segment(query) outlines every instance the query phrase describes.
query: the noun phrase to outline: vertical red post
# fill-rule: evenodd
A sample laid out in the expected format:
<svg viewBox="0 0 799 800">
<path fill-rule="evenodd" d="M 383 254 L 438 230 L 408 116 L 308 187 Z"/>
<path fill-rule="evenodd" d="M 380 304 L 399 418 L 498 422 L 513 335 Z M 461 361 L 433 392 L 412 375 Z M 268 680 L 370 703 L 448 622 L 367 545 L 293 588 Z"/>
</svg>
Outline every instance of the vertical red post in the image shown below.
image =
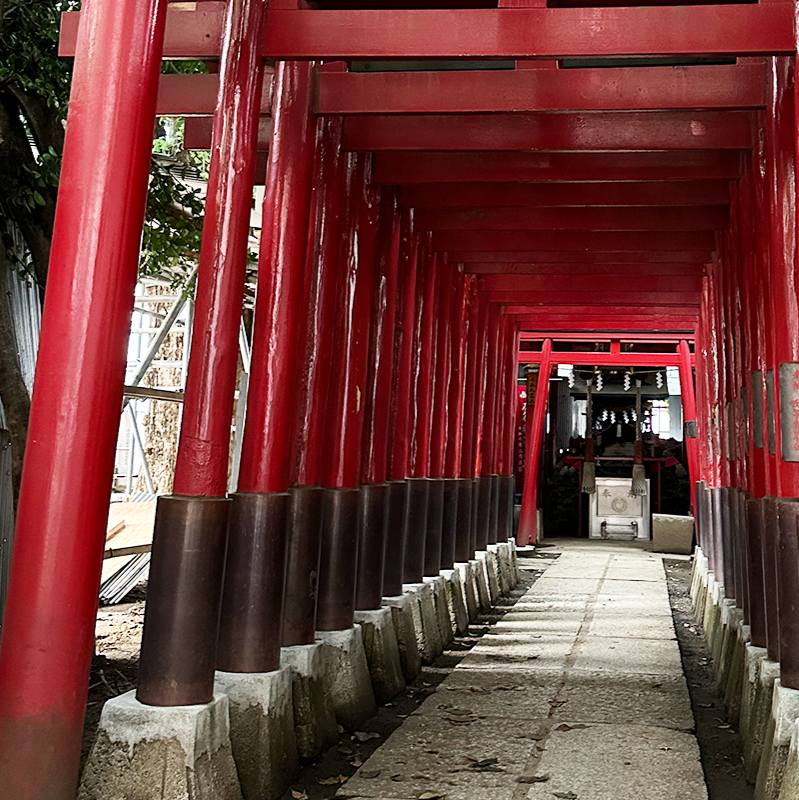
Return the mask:
<svg viewBox="0 0 799 800">
<path fill-rule="evenodd" d="M 552 339 L 546 339 L 543 344 L 538 374 L 535 397 L 527 399 L 527 415 L 525 470 L 525 478 L 517 542 L 521 546 L 536 543 L 539 534 L 537 517 L 538 505 L 538 474 L 540 455 L 549 391 L 549 380 L 552 358 Z"/>
<path fill-rule="evenodd" d="M 362 444 L 374 270 L 378 196 L 371 180 L 371 156 L 349 153 L 348 160 L 346 235 L 343 239 L 337 278 L 336 317 L 333 361 L 328 398 L 328 420 L 323 461 L 323 484 L 326 488 L 322 530 L 322 551 L 317 628 L 323 631 L 339 630 L 351 627 L 353 623 L 357 556 Z"/>
<path fill-rule="evenodd" d="M 203 237 L 199 263 L 195 320 L 173 494 L 158 500 L 137 693 L 139 701 L 155 705 L 180 705 L 208 702 L 213 694 L 217 629 L 230 504 L 226 498 L 231 424 L 238 358 L 238 342 L 246 268 L 252 192 L 263 81 L 263 61 L 259 48 L 265 31 L 266 3 L 261 0 L 245 0 L 228 4 L 213 136 Z M 227 559 L 235 565 L 235 550 Z"/>
<path fill-rule="evenodd" d="M 681 384 L 684 425 L 684 438 L 688 461 L 691 498 L 691 506 L 696 514 L 696 483 L 699 479 L 698 458 L 697 419 L 693 369 L 690 348 L 686 340 L 681 340 L 679 346 L 680 361 L 679 370 Z"/>
<path fill-rule="evenodd" d="M 93 650 L 96 611 L 125 366 L 149 170 L 166 9 L 165 0 L 136 0 L 123 4 L 85 0 L 78 39 L 45 306 L 16 527 L 16 536 L 0 654 L 0 797 L 18 800 L 73 800 L 76 791 L 89 671 Z M 53 587 L 69 585 L 68 603 Z M 97 160 L 97 141 L 104 142 L 104 158 Z M 120 164 L 125 166 L 125 190 L 120 185 Z"/>
<path fill-rule="evenodd" d="M 497 435 L 495 418 L 499 391 L 499 366 L 501 347 L 501 311 L 499 305 L 491 304 L 488 313 L 485 381 L 486 387 L 481 446 L 480 495 L 478 521 L 478 541 L 479 549 L 484 550 L 487 544 L 497 543 L 496 518 L 494 514 L 494 498 L 496 493 L 495 468 L 495 446 Z"/>
</svg>

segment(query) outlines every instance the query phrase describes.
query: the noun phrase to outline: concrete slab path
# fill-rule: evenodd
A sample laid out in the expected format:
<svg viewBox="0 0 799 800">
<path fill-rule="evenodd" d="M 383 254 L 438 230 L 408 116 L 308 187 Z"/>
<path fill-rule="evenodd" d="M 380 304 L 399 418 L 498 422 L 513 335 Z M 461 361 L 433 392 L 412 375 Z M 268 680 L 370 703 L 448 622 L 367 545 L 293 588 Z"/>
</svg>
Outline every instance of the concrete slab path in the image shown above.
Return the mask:
<svg viewBox="0 0 799 800">
<path fill-rule="evenodd" d="M 558 543 L 554 549 L 562 554 L 473 649 L 414 714 L 382 745 L 337 794 L 338 798 L 382 800 L 634 800 L 706 800 L 707 794 L 688 693 L 673 627 L 662 556 L 622 543 L 574 541 Z"/>
</svg>

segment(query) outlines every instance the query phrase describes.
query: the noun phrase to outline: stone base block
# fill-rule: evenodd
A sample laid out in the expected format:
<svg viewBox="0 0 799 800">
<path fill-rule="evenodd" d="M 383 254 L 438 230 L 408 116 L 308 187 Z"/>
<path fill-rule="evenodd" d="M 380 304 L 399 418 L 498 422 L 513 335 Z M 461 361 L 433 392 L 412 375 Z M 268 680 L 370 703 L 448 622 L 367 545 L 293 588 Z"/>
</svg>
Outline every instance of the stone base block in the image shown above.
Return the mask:
<svg viewBox="0 0 799 800">
<path fill-rule="evenodd" d="M 410 595 L 418 650 L 423 664 L 430 664 L 443 653 L 444 648 L 436 612 L 433 588 L 430 583 L 419 583 L 417 584 L 405 584 L 403 588 L 404 592 Z"/>
<path fill-rule="evenodd" d="M 692 576 L 690 592 L 690 597 L 694 610 L 696 610 L 697 604 L 697 598 L 699 589 L 704 577 L 707 573 L 707 561 L 700 547 L 696 546 L 694 553 L 692 571 Z"/>
<path fill-rule="evenodd" d="M 511 538 L 508 542 L 511 554 L 511 558 L 513 582 L 513 588 L 516 588 L 520 580 L 520 576 L 517 552 L 517 547 L 515 539 Z"/>
<path fill-rule="evenodd" d="M 230 741 L 228 697 L 217 694 L 211 703 L 198 706 L 163 707 L 146 706 L 136 700 L 134 690 L 106 702 L 102 712 L 99 730 L 84 770 L 78 800 L 242 800 L 242 796 Z"/>
<path fill-rule="evenodd" d="M 355 622 L 361 626 L 365 651 L 376 702 L 381 705 L 390 701 L 405 688 L 405 679 L 402 669 L 397 635 L 395 631 L 392 615 L 392 609 L 385 606 L 377 610 L 359 611 L 355 612 Z"/>
<path fill-rule="evenodd" d="M 746 743 L 752 722 L 752 711 L 754 707 L 759 672 L 762 662 L 768 659 L 766 649 L 747 644 L 744 653 L 744 658 L 739 727 L 742 739 Z M 757 767 L 753 772 L 756 776 Z"/>
<path fill-rule="evenodd" d="M 485 566 L 485 552 L 476 552 L 474 560 L 469 562 L 472 566 L 479 612 L 482 614 L 486 614 L 490 613 L 492 606 L 487 573 Z"/>
<path fill-rule="evenodd" d="M 443 649 L 447 649 L 454 639 L 453 625 L 451 619 L 447 594 L 446 579 L 440 575 L 432 578 L 424 578 L 424 581 L 432 587 L 437 622 L 440 631 Z"/>
<path fill-rule="evenodd" d="M 497 552 L 498 545 L 495 544 L 487 546 L 487 550 L 483 552 L 483 560 L 488 584 L 491 606 L 496 605 L 502 595 L 499 578 L 499 566 Z"/>
<path fill-rule="evenodd" d="M 464 635 L 468 629 L 469 619 L 460 572 L 456 569 L 442 570 L 441 574 L 446 584 L 446 596 L 452 630 L 459 635 Z"/>
<path fill-rule="evenodd" d="M 725 600 L 722 609 L 722 621 L 721 636 L 719 636 L 718 658 L 716 662 L 716 677 L 721 694 L 725 695 L 740 629 L 743 623 L 743 611 L 735 605 L 734 601 Z"/>
<path fill-rule="evenodd" d="M 299 756 L 304 759 L 310 759 L 317 755 L 338 739 L 338 729 L 331 699 L 327 693 L 325 663 L 322 644 L 317 643 L 309 645 L 298 645 L 281 649 L 281 666 L 291 668 L 293 705 L 296 742 Z"/>
<path fill-rule="evenodd" d="M 474 579 L 472 562 L 461 562 L 455 564 L 455 568 L 460 576 L 469 622 L 477 622 L 479 615 L 479 607 L 475 579 Z"/>
<path fill-rule="evenodd" d="M 771 714 L 768 723 L 754 796 L 756 800 L 779 800 L 781 788 L 788 760 L 792 736 L 799 716 L 799 690 L 783 687 L 778 677 L 774 682 Z"/>
<path fill-rule="evenodd" d="M 725 644 L 728 640 L 728 634 L 730 626 L 735 615 L 736 604 L 734 600 L 730 598 L 726 598 L 722 596 L 719 601 L 719 618 L 715 630 L 712 643 L 711 651 L 714 661 L 717 681 L 721 682 L 724 671 L 727 665 L 723 663 L 723 652 Z"/>
<path fill-rule="evenodd" d="M 712 653 L 717 633 L 718 628 L 720 624 L 720 604 L 724 594 L 723 585 L 714 580 L 709 583 L 707 591 L 707 596 L 702 624 L 704 628 L 708 647 Z"/>
<path fill-rule="evenodd" d="M 406 682 L 412 681 L 421 671 L 421 660 L 414 622 L 414 611 L 415 599 L 407 594 L 383 598 L 383 604 L 391 609 L 393 623 L 396 635 L 401 667 Z"/>
<path fill-rule="evenodd" d="M 775 682 L 779 677 L 780 668 L 778 663 L 766 658 L 757 665 L 757 675 L 749 715 L 749 723 L 744 738 L 744 754 L 745 776 L 750 783 L 756 783 L 764 753 L 764 746 L 772 710 L 773 690 Z"/>
<path fill-rule="evenodd" d="M 741 621 L 736 630 L 725 693 L 725 704 L 727 708 L 728 716 L 733 725 L 739 725 L 746 679 L 746 650 L 751 640 L 751 629 Z"/>
<path fill-rule="evenodd" d="M 337 721 L 347 729 L 354 729 L 364 721 L 375 714 L 377 710 L 375 698 L 364 645 L 362 630 L 358 624 L 346 630 L 317 632 L 317 640 L 323 644 L 323 659 L 326 675 L 326 686 Z"/>
<path fill-rule="evenodd" d="M 244 800 L 277 800 L 282 796 L 298 772 L 298 754 L 294 723 L 291 668 L 284 667 L 279 670 L 262 674 L 216 673 L 216 692 L 228 695 L 230 711 L 230 736 L 233 754 Z"/>
<path fill-rule="evenodd" d="M 795 800 L 799 795 L 799 721 L 797 721 L 794 726 L 782 783 L 779 796 L 780 800 Z"/>
</svg>

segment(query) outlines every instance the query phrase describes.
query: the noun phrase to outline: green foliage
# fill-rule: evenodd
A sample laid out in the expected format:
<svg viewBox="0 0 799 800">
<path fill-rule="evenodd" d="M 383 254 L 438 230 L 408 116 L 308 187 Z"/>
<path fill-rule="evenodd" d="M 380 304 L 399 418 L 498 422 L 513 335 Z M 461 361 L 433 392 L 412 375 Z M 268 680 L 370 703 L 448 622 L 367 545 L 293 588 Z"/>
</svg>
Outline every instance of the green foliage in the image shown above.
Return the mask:
<svg viewBox="0 0 799 800">
<path fill-rule="evenodd" d="M 166 165 L 153 158 L 140 262 L 141 275 L 160 276 L 167 275 L 171 277 L 174 285 L 185 285 L 198 257 L 201 243 L 204 205 L 198 191 L 181 182 Z"/>
<path fill-rule="evenodd" d="M 58 43 L 60 16 L 62 12 L 77 10 L 80 4 L 77 0 L 3 0 L 2 34 L 0 38 L 0 86 L 17 87 L 28 93 L 42 98 L 51 108 L 56 109 L 61 117 L 65 117 L 71 76 L 71 63 L 58 57 Z"/>
<path fill-rule="evenodd" d="M 37 206 L 46 206 L 44 193 L 48 190 L 57 188 L 60 173 L 61 157 L 51 146 L 48 150 L 38 155 L 33 165 L 21 164 L 21 172 L 26 180 L 10 184 L 4 196 L 12 209 L 34 211 Z"/>
</svg>

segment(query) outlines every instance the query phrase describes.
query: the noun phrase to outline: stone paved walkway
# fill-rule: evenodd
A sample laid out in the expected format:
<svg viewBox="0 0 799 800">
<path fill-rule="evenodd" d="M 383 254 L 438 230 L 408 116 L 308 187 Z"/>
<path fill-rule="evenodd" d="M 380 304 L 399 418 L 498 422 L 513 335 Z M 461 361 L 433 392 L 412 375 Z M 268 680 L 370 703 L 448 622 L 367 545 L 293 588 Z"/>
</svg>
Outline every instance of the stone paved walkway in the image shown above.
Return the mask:
<svg viewBox="0 0 799 800">
<path fill-rule="evenodd" d="M 338 792 L 337 797 L 389 800 L 556 800 L 706 800 L 707 794 L 693 727 L 694 723 L 671 617 L 662 557 L 621 543 L 595 543 L 573 541 L 551 548 L 563 553 L 498 623 L 494 625 L 439 687 Z"/>
</svg>

